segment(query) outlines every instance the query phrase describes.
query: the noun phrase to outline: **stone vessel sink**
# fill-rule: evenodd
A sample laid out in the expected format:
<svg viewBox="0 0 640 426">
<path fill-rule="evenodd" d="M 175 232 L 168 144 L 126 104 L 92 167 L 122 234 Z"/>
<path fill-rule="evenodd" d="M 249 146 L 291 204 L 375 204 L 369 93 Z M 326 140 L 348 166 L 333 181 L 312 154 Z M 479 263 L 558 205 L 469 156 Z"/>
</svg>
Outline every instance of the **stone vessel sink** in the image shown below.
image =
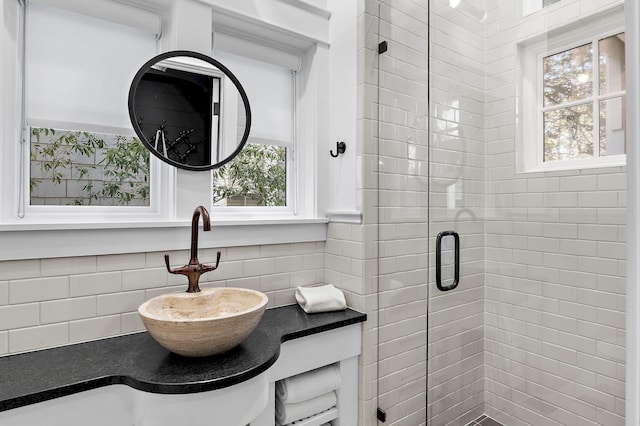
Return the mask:
<svg viewBox="0 0 640 426">
<path fill-rule="evenodd" d="M 188 357 L 204 357 L 224 352 L 240 344 L 257 326 L 265 310 L 268 300 L 265 294 L 250 289 L 225 287 L 204 289 L 197 293 L 176 293 L 160 295 L 140 305 L 138 311 L 145 326 L 155 340 L 170 351 Z"/>
</svg>

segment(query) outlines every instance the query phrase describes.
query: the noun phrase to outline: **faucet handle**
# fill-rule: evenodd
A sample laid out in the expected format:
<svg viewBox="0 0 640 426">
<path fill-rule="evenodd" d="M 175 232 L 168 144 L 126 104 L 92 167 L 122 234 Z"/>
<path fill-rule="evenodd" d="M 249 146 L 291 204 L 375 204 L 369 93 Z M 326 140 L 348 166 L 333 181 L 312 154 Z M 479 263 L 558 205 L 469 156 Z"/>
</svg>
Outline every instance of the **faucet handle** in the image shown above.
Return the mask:
<svg viewBox="0 0 640 426">
<path fill-rule="evenodd" d="M 167 270 L 170 273 L 175 274 L 178 273 L 170 268 L 169 254 L 165 254 L 164 257 Z"/>
<path fill-rule="evenodd" d="M 216 262 L 214 266 L 212 265 L 205 265 L 203 264 L 201 265 L 203 273 L 215 270 L 219 265 L 220 260 L 221 256 L 221 252 L 219 251 L 218 250 L 217 255 Z"/>
</svg>

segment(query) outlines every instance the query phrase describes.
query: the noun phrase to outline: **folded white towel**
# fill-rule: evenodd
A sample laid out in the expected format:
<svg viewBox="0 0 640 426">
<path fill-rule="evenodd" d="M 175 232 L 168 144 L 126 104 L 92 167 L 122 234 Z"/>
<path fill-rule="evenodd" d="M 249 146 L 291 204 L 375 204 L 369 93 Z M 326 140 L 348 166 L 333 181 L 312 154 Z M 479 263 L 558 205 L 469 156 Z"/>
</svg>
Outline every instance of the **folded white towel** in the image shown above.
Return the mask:
<svg viewBox="0 0 640 426">
<path fill-rule="evenodd" d="M 299 420 L 318 414 L 335 406 L 337 402 L 337 396 L 334 390 L 332 392 L 298 403 L 285 404 L 278 399 L 276 399 L 275 415 L 276 421 L 280 424 L 286 425 Z"/>
<path fill-rule="evenodd" d="M 313 287 L 302 287 L 298 286 L 295 293 L 295 297 L 298 303 L 306 313 L 313 313 L 333 311 L 343 310 L 347 307 L 343 291 L 336 288 L 331 284 Z"/>
<path fill-rule="evenodd" d="M 336 365 L 330 365 L 325 367 L 320 368 L 294 376 L 276 382 L 276 396 L 282 403 L 297 403 L 322 395 L 339 388 L 341 383 L 341 378 L 339 370 Z"/>
</svg>

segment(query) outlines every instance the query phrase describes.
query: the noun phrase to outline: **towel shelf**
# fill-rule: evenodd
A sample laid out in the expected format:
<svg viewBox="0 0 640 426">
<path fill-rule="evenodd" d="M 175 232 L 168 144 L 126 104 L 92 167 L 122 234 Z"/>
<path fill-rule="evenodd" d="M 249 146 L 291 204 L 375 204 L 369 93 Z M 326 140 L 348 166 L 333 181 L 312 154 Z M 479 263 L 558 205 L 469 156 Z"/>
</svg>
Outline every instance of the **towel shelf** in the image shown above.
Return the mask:
<svg viewBox="0 0 640 426">
<path fill-rule="evenodd" d="M 336 364 L 340 370 L 341 382 L 337 395 L 337 403 L 335 407 L 294 423 L 295 426 L 319 426 L 329 422 L 349 426 L 357 424 L 358 418 L 357 406 L 358 390 L 358 356 L 361 350 L 361 324 L 355 324 L 350 326 L 293 339 L 282 344 L 280 356 L 276 362 L 268 371 L 270 385 L 269 402 L 266 408 L 258 418 L 251 422 L 251 426 L 273 426 L 275 417 L 276 395 L 276 381 L 290 377 L 332 364 Z"/>
<path fill-rule="evenodd" d="M 295 426 L 317 426 L 322 425 L 333 420 L 337 418 L 339 413 L 338 412 L 338 408 L 334 407 L 330 409 L 320 413 L 308 418 L 294 422 Z"/>
</svg>

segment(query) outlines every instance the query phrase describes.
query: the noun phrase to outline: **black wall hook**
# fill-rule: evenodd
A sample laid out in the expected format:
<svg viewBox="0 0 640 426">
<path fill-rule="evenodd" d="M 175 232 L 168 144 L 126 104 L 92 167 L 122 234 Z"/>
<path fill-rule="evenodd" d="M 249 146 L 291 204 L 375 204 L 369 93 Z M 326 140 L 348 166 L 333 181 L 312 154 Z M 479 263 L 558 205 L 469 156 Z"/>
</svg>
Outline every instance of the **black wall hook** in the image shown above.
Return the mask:
<svg viewBox="0 0 640 426">
<path fill-rule="evenodd" d="M 342 154 L 346 151 L 346 143 L 342 141 L 338 141 L 336 144 L 336 148 L 337 152 L 338 153 L 334 154 L 333 150 L 330 150 L 330 155 L 335 158 Z"/>
</svg>

